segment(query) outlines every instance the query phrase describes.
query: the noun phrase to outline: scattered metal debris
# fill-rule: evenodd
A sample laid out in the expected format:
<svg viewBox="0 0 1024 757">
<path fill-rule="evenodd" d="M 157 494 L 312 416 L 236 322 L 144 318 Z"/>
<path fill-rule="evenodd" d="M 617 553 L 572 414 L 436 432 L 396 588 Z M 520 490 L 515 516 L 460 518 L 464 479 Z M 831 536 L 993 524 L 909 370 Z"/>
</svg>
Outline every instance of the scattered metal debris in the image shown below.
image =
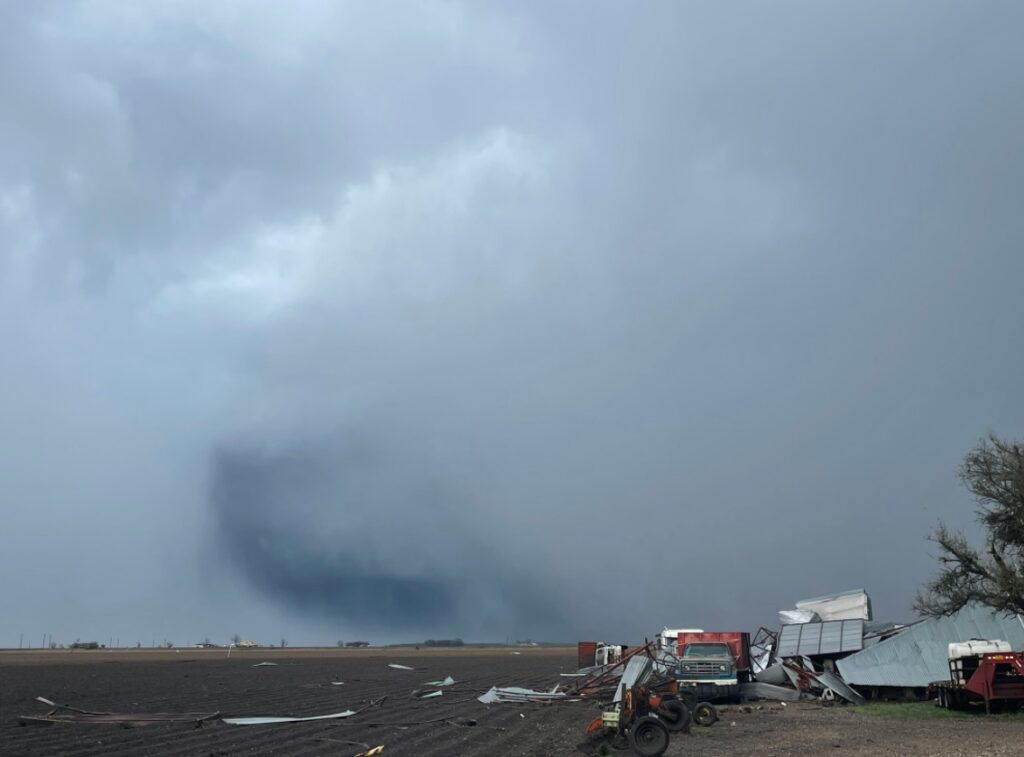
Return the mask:
<svg viewBox="0 0 1024 757">
<path fill-rule="evenodd" d="M 557 685 L 552 691 L 546 692 L 517 687 L 493 687 L 487 692 L 476 698 L 480 702 L 486 704 L 505 702 L 544 702 L 563 699 L 567 696 L 565 692 L 559 691 Z"/>
<path fill-rule="evenodd" d="M 19 716 L 19 723 L 24 725 L 33 724 L 53 724 L 58 723 L 119 725 L 125 727 L 133 727 L 156 724 L 179 723 L 190 723 L 197 727 L 202 726 L 204 722 L 218 718 L 220 712 L 206 713 L 116 713 L 87 711 L 67 705 L 61 705 L 43 697 L 36 697 L 37 701 L 50 706 L 52 710 L 44 715 Z"/>
<path fill-rule="evenodd" d="M 740 685 L 741 696 L 744 700 L 759 699 L 782 701 L 800 701 L 802 692 L 794 688 L 762 682 L 749 682 Z"/>
<path fill-rule="evenodd" d="M 455 684 L 455 680 L 451 676 L 447 676 L 444 680 L 440 681 L 434 681 L 425 683 L 424 686 L 436 686 L 441 687 L 450 686 Z"/>
<path fill-rule="evenodd" d="M 413 671 L 416 669 L 405 665 L 392 663 L 388 665 L 388 667 L 396 670 Z"/>
<path fill-rule="evenodd" d="M 872 620 L 872 611 L 870 599 L 865 589 L 856 589 L 835 594 L 800 600 L 794 605 L 798 611 L 808 611 L 816 615 L 822 621 L 857 619 Z"/>
<path fill-rule="evenodd" d="M 837 675 L 826 671 L 822 671 L 815 674 L 816 678 L 822 685 L 826 687 L 826 691 L 830 690 L 853 704 L 865 704 L 865 698 L 850 686 Z"/>
<path fill-rule="evenodd" d="M 225 718 L 221 721 L 230 725 L 264 725 L 303 722 L 323 720 L 340 719 L 350 717 L 357 714 L 355 710 L 348 710 L 341 712 L 315 716 L 302 717 L 280 716 Z"/>
<path fill-rule="evenodd" d="M 388 696 L 385 696 L 378 700 L 373 700 L 363 707 L 356 711 L 348 710 L 341 712 L 315 716 L 302 717 L 282 716 L 268 716 L 233 718 L 223 718 L 222 722 L 233 725 L 262 725 L 326 720 L 344 719 L 361 713 L 371 708 L 383 706 Z"/>
<path fill-rule="evenodd" d="M 251 666 L 254 667 L 275 666 L 279 666 L 277 662 L 262 661 Z"/>
</svg>

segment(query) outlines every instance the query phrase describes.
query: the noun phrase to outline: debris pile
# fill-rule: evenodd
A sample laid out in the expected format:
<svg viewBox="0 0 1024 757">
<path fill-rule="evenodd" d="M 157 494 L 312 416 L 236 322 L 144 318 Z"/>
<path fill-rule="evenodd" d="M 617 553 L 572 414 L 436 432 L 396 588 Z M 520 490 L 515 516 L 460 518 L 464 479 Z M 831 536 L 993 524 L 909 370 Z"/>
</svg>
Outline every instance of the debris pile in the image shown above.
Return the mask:
<svg viewBox="0 0 1024 757">
<path fill-rule="evenodd" d="M 1013 650 L 1024 650 L 1024 617 L 1001 615 L 979 605 L 970 605 L 949 618 L 931 618 L 905 624 L 874 621 L 870 596 L 862 588 L 797 601 L 792 609 L 779 610 L 780 630 L 760 627 L 752 639 L 742 632 L 709 632 L 697 628 L 665 629 L 643 648 L 618 647 L 624 651 L 615 660 L 602 664 L 598 651 L 613 646 L 598 642 L 578 643 L 579 672 L 561 675 L 577 679 L 568 691 L 583 697 L 616 701 L 630 685 L 642 684 L 668 690 L 673 684 L 687 701 L 725 702 L 764 699 L 780 701 L 817 700 L 826 705 L 836 702 L 859 704 L 868 699 L 922 699 L 930 696 L 936 682 L 950 678 L 948 644 L 976 639 L 1005 639 Z"/>
</svg>

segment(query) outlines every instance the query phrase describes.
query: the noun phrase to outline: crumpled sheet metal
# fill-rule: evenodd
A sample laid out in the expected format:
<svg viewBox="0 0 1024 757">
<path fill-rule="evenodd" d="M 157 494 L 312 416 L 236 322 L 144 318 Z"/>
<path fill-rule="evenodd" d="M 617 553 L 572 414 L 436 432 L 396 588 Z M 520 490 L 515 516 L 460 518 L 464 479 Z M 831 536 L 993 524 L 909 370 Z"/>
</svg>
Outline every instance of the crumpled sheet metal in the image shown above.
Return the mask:
<svg viewBox="0 0 1024 757">
<path fill-rule="evenodd" d="M 71 712 L 55 712 L 37 716 L 19 716 L 19 722 L 25 724 L 52 724 L 61 723 L 80 724 L 117 725 L 129 727 L 173 723 L 190 723 L 198 727 L 205 722 L 219 717 L 220 712 L 208 713 L 93 713 Z"/>
<path fill-rule="evenodd" d="M 809 611 L 815 614 L 823 621 L 858 619 L 870 621 L 872 617 L 872 611 L 870 597 L 864 589 L 856 589 L 825 596 L 798 600 L 795 606 L 798 611 Z"/>
<path fill-rule="evenodd" d="M 566 698 L 566 693 L 558 690 L 557 685 L 551 692 L 545 692 L 518 687 L 493 687 L 487 692 L 477 698 L 482 703 L 486 704 L 506 702 L 524 702 L 555 701 Z"/>
<path fill-rule="evenodd" d="M 346 718 L 356 714 L 356 712 L 351 710 L 346 711 L 316 716 L 302 717 L 280 716 L 228 718 L 223 718 L 222 721 L 227 724 L 244 726 L 251 725 L 263 725 L 304 722 Z"/>
<path fill-rule="evenodd" d="M 854 704 L 864 704 L 866 700 L 857 692 L 837 675 L 826 671 L 814 674 L 819 682 L 826 687 L 845 699 Z"/>
<path fill-rule="evenodd" d="M 67 705 L 60 705 L 47 698 L 39 696 L 36 700 L 51 707 L 50 711 L 44 715 L 20 716 L 18 721 L 23 724 L 50 724 L 61 723 L 84 724 L 112 724 L 131 727 L 155 724 L 180 723 L 191 723 L 197 727 L 201 726 L 204 722 L 219 717 L 220 712 L 206 713 L 117 713 L 88 711 Z"/>
<path fill-rule="evenodd" d="M 644 655 L 636 655 L 629 660 L 623 673 L 613 699 L 615 703 L 622 701 L 624 690 L 645 682 L 651 675 L 655 667 L 654 660 Z"/>
<path fill-rule="evenodd" d="M 775 685 L 782 685 L 786 683 L 788 679 L 785 669 L 781 662 L 776 662 L 753 675 L 757 682 Z"/>
<path fill-rule="evenodd" d="M 795 688 L 805 691 L 829 689 L 853 704 L 863 704 L 866 700 L 840 677 L 836 674 L 825 671 L 821 672 L 816 672 L 810 662 L 804 657 L 802 666 L 796 658 L 783 661 L 783 669 Z"/>
<path fill-rule="evenodd" d="M 424 686 L 434 686 L 441 687 L 450 686 L 455 684 L 455 680 L 451 676 L 447 676 L 444 680 L 438 681 L 434 681 L 425 683 Z"/>
<path fill-rule="evenodd" d="M 798 701 L 809 696 L 793 688 L 761 682 L 740 683 L 740 693 L 742 698 L 746 700 L 755 699 L 761 699 L 777 701 Z"/>
</svg>

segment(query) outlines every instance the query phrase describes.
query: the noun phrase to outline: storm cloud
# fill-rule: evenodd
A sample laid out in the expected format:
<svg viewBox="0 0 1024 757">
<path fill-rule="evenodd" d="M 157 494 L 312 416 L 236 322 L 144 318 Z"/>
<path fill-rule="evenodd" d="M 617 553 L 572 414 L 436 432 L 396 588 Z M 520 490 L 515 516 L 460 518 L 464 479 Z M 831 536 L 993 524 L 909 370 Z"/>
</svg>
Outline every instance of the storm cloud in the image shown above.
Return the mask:
<svg viewBox="0 0 1024 757">
<path fill-rule="evenodd" d="M 1024 53 L 1016 36 L 1024 13 L 1017 3 L 643 3 L 292 3 L 288 9 L 229 2 L 7 4 L 0 12 L 0 411 L 0 563 L 5 575 L 0 645 L 21 634 L 132 639 L 246 636 L 322 643 L 363 634 L 382 641 L 432 636 L 638 639 L 665 624 L 755 627 L 799 597 L 864 585 L 879 617 L 903 619 L 932 565 L 925 536 L 938 518 L 969 526 L 972 505 L 954 478 L 959 458 L 987 428 L 1009 436 L 1024 434 L 1024 331 L 1021 326 Z"/>
</svg>

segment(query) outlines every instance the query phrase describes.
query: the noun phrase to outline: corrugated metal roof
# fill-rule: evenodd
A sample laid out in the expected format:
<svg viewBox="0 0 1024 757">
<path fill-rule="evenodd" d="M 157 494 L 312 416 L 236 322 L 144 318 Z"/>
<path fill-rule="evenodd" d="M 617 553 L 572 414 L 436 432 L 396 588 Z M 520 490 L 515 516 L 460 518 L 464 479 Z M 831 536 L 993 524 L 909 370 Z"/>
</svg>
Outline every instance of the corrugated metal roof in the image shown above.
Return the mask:
<svg viewBox="0 0 1024 757">
<path fill-rule="evenodd" d="M 948 678 L 948 644 L 973 639 L 1000 639 L 1009 641 L 1015 651 L 1024 650 L 1024 619 L 1015 615 L 1006 616 L 981 606 L 974 605 L 965 608 L 953 616 L 927 619 L 894 636 L 838 661 L 837 666 L 845 681 L 854 686 L 880 686 L 923 687 L 932 682 Z"/>
<path fill-rule="evenodd" d="M 861 650 L 863 646 L 864 620 L 853 620 L 831 621 L 784 625 L 779 636 L 777 656 L 782 657 L 827 655 Z"/>
</svg>

